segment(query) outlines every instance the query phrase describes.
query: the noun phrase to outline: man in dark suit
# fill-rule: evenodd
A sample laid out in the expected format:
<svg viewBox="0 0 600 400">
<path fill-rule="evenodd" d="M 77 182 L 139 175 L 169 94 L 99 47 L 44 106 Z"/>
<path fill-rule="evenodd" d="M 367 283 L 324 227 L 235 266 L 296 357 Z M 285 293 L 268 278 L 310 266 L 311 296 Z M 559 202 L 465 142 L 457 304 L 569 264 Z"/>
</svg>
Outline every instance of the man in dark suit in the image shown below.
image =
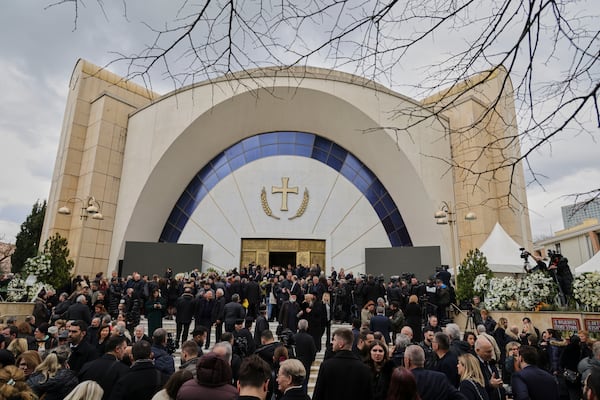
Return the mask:
<svg viewBox="0 0 600 400">
<path fill-rule="evenodd" d="M 110 400 L 127 400 L 131 399 L 142 400 L 150 400 L 164 385 L 167 381 L 168 377 L 156 369 L 152 360 L 150 359 L 151 355 L 151 344 L 145 341 L 141 341 L 133 345 L 132 352 L 134 363 L 127 374 L 122 377 L 116 384 L 113 389 Z"/>
<path fill-rule="evenodd" d="M 450 340 L 447 334 L 442 332 L 436 332 L 432 344 L 432 348 L 435 353 L 434 370 L 443 373 L 454 387 L 458 388 L 460 383 L 460 379 L 457 368 L 458 358 L 454 353 L 450 352 Z"/>
<path fill-rule="evenodd" d="M 522 370 L 513 374 L 511 382 L 514 400 L 523 400 L 527 399 L 536 400 L 559 400 L 559 388 L 557 379 L 552 375 L 536 366 L 538 357 L 536 348 L 529 346 L 521 346 L 519 349 L 519 362 Z"/>
<path fill-rule="evenodd" d="M 129 372 L 129 368 L 120 361 L 125 353 L 127 347 L 127 343 L 124 337 L 120 336 L 110 336 L 106 343 L 106 353 L 97 359 L 84 364 L 79 374 L 79 381 L 82 382 L 88 380 L 94 381 L 100 385 L 104 391 L 102 400 L 108 400 L 117 381 Z"/>
<path fill-rule="evenodd" d="M 424 369 L 425 355 L 423 349 L 417 345 L 411 345 L 406 348 L 404 355 L 404 366 L 412 372 L 415 377 L 418 392 L 422 400 L 467 400 L 455 387 L 451 385 L 446 376 L 442 373 Z"/>
<path fill-rule="evenodd" d="M 370 328 L 371 332 L 381 332 L 385 343 L 391 343 L 390 330 L 391 332 L 391 320 L 383 314 L 385 313 L 385 307 L 377 307 L 376 311 L 376 315 L 371 318 L 370 323 Z"/>
<path fill-rule="evenodd" d="M 302 387 L 306 388 L 310 377 L 310 372 L 311 366 L 316 357 L 317 350 L 312 336 L 308 334 L 308 320 L 303 319 L 298 322 L 298 333 L 294 336 L 294 340 L 297 359 L 301 361 L 306 371 L 305 380 Z"/>
<path fill-rule="evenodd" d="M 83 320 L 88 326 L 91 322 L 91 313 L 89 308 L 87 305 L 87 299 L 85 295 L 82 294 L 77 297 L 76 302 L 68 307 L 67 312 L 67 316 L 69 320 Z"/>
<path fill-rule="evenodd" d="M 87 325 L 84 321 L 78 320 L 72 322 L 68 332 L 68 340 L 71 346 L 71 353 L 68 362 L 70 369 L 77 374 L 81 369 L 85 363 L 97 359 L 98 355 L 95 347 L 88 343 L 85 337 L 87 330 Z"/>
<path fill-rule="evenodd" d="M 490 400 L 502 400 L 506 399 L 506 393 L 503 387 L 503 382 L 498 371 L 496 364 L 492 362 L 494 351 L 492 344 L 487 338 L 480 336 L 475 343 L 475 352 L 480 364 L 480 368 L 484 378 L 486 391 Z"/>
<path fill-rule="evenodd" d="M 194 313 L 194 297 L 190 287 L 186 287 L 183 294 L 179 297 L 177 299 L 175 303 L 176 312 L 176 346 L 178 347 L 179 343 L 185 342 L 188 338 L 189 329 Z"/>
<path fill-rule="evenodd" d="M 305 381 L 305 371 L 304 367 L 300 361 L 295 359 L 289 359 L 281 362 L 277 377 L 277 384 L 278 388 L 283 394 L 280 400 L 310 400 L 302 386 L 302 382 Z"/>
<path fill-rule="evenodd" d="M 346 328 L 340 328 L 333 333 L 332 344 L 332 348 L 334 356 L 326 360 L 321 364 L 313 394 L 313 400 L 345 400 L 350 399 L 371 400 L 373 397 L 371 381 L 371 375 L 369 367 L 360 360 L 351 350 L 353 342 L 353 335 L 351 330 Z"/>
</svg>

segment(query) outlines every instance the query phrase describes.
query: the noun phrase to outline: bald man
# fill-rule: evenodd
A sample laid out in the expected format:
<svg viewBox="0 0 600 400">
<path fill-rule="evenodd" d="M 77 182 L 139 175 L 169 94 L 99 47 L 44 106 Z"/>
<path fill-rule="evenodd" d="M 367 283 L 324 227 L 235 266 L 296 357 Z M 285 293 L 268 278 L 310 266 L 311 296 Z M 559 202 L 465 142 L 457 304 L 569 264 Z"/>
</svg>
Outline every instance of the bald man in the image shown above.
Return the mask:
<svg viewBox="0 0 600 400">
<path fill-rule="evenodd" d="M 481 371 L 483 375 L 485 383 L 485 388 L 488 394 L 489 400 L 503 400 L 507 397 L 503 386 L 503 382 L 501 378 L 495 362 L 493 361 L 494 350 L 492 344 L 484 337 L 479 337 L 475 343 L 475 351 L 480 364 Z"/>
</svg>

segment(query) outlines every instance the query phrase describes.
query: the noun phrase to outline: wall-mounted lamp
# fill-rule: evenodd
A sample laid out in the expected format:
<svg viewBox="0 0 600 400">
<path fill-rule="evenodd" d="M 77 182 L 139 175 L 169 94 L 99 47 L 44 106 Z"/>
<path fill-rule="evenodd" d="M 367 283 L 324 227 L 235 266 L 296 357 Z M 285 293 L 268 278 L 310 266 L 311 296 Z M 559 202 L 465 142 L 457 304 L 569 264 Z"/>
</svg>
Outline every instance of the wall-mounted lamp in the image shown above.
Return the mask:
<svg viewBox="0 0 600 400">
<path fill-rule="evenodd" d="M 74 203 L 78 201 L 82 203 L 80 218 L 82 220 L 86 220 L 91 214 L 91 218 L 97 220 L 104 220 L 103 216 L 100 210 L 100 205 L 94 196 L 88 196 L 86 200 L 81 199 L 76 197 L 70 199 L 65 202 L 67 205 L 70 201 Z M 64 215 L 71 215 L 71 210 L 66 204 L 58 209 L 58 213 Z"/>
</svg>

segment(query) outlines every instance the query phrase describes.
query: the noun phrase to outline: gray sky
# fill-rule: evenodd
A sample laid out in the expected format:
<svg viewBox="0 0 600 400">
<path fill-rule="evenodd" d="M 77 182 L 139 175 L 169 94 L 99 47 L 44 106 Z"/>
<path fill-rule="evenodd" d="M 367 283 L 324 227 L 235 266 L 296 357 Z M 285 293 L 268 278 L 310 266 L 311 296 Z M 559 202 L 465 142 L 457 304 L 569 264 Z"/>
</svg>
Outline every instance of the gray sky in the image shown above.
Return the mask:
<svg viewBox="0 0 600 400">
<path fill-rule="evenodd" d="M 67 5 L 43 9 L 51 2 L 44 0 L 16 1 L 3 2 L 0 18 L 0 86 L 3 94 L 0 100 L 0 135 L 2 139 L 0 187 L 0 236 L 4 241 L 13 242 L 21 224 L 29 213 L 36 200 L 48 197 L 67 94 L 69 77 L 78 58 L 84 58 L 97 65 L 104 65 L 115 58 L 114 52 L 132 53 L 151 41 L 153 37 L 141 21 L 157 24 L 167 15 L 175 16 L 177 1 L 163 2 L 157 0 L 127 3 L 127 19 L 123 15 L 123 6 L 106 8 L 106 17 L 93 0 L 88 1 L 80 10 L 78 25 L 74 31 L 73 9 Z M 587 191 L 600 186 L 600 158 L 599 131 L 590 112 L 588 124 L 591 132 L 569 133 L 553 140 L 551 146 L 545 146 L 530 157 L 530 163 L 543 185 L 533 184 L 528 188 L 528 200 L 534 238 L 563 228 L 559 206 L 569 204 L 572 200 L 560 197 L 571 193 Z M 414 52 L 415 63 L 403 62 L 393 79 L 399 86 L 393 89 L 410 96 L 410 86 L 418 83 L 422 68 L 431 56 L 447 52 L 449 44 L 443 34 L 433 39 Z M 569 60 L 557 58 L 545 67 L 559 73 L 567 69 Z M 165 93 L 173 88 L 169 82 L 155 78 L 152 83 L 155 91 Z M 110 67 L 113 72 L 123 74 L 122 66 Z M 313 59 L 311 64 L 320 67 L 318 59 Z"/>
</svg>

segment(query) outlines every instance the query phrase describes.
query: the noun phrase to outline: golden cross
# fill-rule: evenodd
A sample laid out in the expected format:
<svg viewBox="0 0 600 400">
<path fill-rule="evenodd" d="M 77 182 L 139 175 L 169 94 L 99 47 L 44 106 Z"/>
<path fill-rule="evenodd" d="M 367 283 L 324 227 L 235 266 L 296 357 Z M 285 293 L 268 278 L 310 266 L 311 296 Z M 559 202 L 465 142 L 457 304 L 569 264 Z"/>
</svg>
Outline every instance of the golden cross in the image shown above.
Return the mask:
<svg viewBox="0 0 600 400">
<path fill-rule="evenodd" d="M 272 194 L 282 193 L 281 211 L 288 211 L 287 204 L 287 197 L 288 193 L 298 194 L 298 187 L 288 188 L 288 184 L 289 178 L 287 177 L 282 177 L 282 187 L 278 187 L 272 186 Z"/>
</svg>

